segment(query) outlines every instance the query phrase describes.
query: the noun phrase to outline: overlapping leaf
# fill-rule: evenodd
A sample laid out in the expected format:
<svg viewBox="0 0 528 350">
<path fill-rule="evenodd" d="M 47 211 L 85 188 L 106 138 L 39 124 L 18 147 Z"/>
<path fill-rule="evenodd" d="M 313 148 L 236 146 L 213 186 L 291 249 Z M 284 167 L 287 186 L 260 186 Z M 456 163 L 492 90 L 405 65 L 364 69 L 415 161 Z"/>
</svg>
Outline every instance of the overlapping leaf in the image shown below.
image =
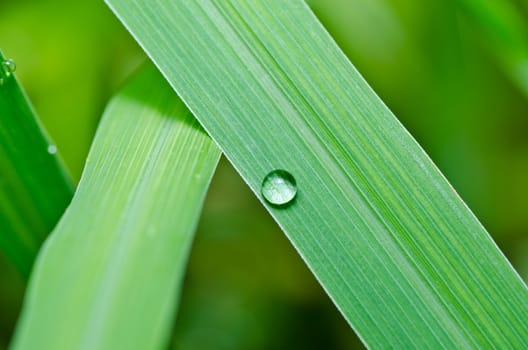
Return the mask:
<svg viewBox="0 0 528 350">
<path fill-rule="evenodd" d="M 376 348 L 424 349 L 443 348 L 524 348 L 528 346 L 528 290 L 484 229 L 419 146 L 376 95 L 338 48 L 303 1 L 205 0 L 188 1 L 140 0 L 106 0 L 142 46 L 204 127 L 208 131 L 259 198 L 262 180 L 273 169 L 286 169 L 296 178 L 299 189 L 295 202 L 288 207 L 277 208 L 264 203 L 298 250 L 335 303 L 368 346 Z"/>
</svg>

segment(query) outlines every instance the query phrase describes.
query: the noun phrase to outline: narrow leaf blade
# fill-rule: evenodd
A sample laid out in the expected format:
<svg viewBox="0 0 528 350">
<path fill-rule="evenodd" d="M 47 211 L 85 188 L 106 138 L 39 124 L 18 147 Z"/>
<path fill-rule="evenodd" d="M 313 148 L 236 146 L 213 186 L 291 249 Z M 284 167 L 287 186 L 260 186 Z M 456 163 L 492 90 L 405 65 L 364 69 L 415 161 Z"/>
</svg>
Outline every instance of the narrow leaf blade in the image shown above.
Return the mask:
<svg viewBox="0 0 528 350">
<path fill-rule="evenodd" d="M 376 348 L 522 348 L 528 346 L 528 293 L 526 287 L 484 229 L 419 146 L 376 95 L 338 48 L 303 1 L 205 0 L 188 1 L 140 0 L 106 0 L 112 9 L 138 41 L 259 198 L 262 180 L 273 169 L 284 169 L 293 174 L 300 189 L 295 202 L 287 208 L 277 208 L 263 202 L 298 250 L 335 303 L 368 346 Z"/>
<path fill-rule="evenodd" d="M 18 325 L 13 349 L 157 349 L 167 343 L 186 260 L 205 193 L 221 153 L 153 66 L 137 75 L 110 103 L 99 127 L 77 191 L 67 211 L 43 248 L 32 276 L 21 319 Z"/>
<path fill-rule="evenodd" d="M 0 51 L 0 233 L 0 248 L 22 275 L 28 277 L 41 244 L 54 227 L 70 201 L 73 194 L 72 182 L 56 152 L 56 147 L 51 143 L 19 83 L 9 67 L 14 62 L 8 63 Z"/>
</svg>

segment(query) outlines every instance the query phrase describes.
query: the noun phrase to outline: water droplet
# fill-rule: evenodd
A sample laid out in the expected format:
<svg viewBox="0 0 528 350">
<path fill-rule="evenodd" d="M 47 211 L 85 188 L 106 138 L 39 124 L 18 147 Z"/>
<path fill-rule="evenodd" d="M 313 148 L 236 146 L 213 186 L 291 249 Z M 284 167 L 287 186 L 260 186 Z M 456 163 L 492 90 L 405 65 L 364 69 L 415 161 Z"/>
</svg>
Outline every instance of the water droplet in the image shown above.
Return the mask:
<svg viewBox="0 0 528 350">
<path fill-rule="evenodd" d="M 8 77 L 13 73 L 14 73 L 16 69 L 16 65 L 15 61 L 11 59 L 7 59 L 2 62 L 2 68 L 4 71 L 6 77 Z"/>
<path fill-rule="evenodd" d="M 48 153 L 53 155 L 57 153 L 57 147 L 54 145 L 49 145 L 47 149 Z"/>
<path fill-rule="evenodd" d="M 285 206 L 293 201 L 297 193 L 297 186 L 295 178 L 288 172 L 280 169 L 276 169 L 267 174 L 262 183 L 261 192 L 266 201 L 275 206 L 280 207 Z"/>
</svg>

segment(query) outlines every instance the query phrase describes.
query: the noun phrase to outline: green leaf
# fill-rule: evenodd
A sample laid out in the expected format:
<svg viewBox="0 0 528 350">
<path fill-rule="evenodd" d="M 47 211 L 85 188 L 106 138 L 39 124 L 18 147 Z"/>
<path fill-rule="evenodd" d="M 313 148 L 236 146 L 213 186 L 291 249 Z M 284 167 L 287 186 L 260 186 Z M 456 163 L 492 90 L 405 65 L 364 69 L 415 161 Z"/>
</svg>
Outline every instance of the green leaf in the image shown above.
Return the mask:
<svg viewBox="0 0 528 350">
<path fill-rule="evenodd" d="M 22 275 L 27 278 L 41 244 L 56 224 L 71 199 L 73 192 L 73 185 L 57 153 L 56 147 L 52 144 L 38 120 L 24 92 L 20 86 L 14 74 L 15 62 L 7 59 L 0 53 L 0 248 Z"/>
<path fill-rule="evenodd" d="M 329 36 L 302 0 L 227 0 L 223 1 L 107 0 L 113 10 L 137 40 L 267 208 L 291 240 L 335 303 L 366 344 L 374 348 L 424 349 L 443 348 L 528 348 L 528 290 L 485 230 L 420 147 L 371 89 Z M 298 188 L 297 198 L 287 207 L 274 207 L 264 201 L 260 192 L 263 179 L 274 169 L 285 169 L 295 177 Z"/>
<path fill-rule="evenodd" d="M 185 265 L 205 193 L 221 153 L 156 70 L 151 67 L 138 74 L 110 103 L 99 127 L 77 191 L 67 211 L 43 248 L 31 279 L 20 322 L 12 349 L 158 349 L 167 343 Z"/>
</svg>

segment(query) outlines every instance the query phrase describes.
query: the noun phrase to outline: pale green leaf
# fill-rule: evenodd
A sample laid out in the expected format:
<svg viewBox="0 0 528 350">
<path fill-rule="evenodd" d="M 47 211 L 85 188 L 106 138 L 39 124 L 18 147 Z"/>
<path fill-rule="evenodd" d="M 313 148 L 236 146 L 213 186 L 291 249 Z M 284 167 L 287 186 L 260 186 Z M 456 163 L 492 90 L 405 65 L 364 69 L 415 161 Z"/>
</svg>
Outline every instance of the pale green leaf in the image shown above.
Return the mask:
<svg viewBox="0 0 528 350">
<path fill-rule="evenodd" d="M 167 344 L 187 257 L 205 193 L 220 155 L 219 151 L 185 107 L 153 67 L 149 67 L 132 80 L 110 103 L 99 127 L 77 191 L 70 206 L 41 251 L 31 278 L 28 292 L 12 349 L 62 350 L 79 349 L 157 349 Z"/>
<path fill-rule="evenodd" d="M 528 348 L 528 290 L 485 230 L 420 147 L 371 89 L 336 45 L 302 0 L 261 0 L 106 0 L 113 10 L 138 41 L 259 198 L 263 179 L 273 169 L 285 169 L 295 177 L 298 187 L 297 197 L 291 205 L 278 208 L 263 202 L 298 250 L 342 313 L 369 347 L 407 349 Z"/>
</svg>

